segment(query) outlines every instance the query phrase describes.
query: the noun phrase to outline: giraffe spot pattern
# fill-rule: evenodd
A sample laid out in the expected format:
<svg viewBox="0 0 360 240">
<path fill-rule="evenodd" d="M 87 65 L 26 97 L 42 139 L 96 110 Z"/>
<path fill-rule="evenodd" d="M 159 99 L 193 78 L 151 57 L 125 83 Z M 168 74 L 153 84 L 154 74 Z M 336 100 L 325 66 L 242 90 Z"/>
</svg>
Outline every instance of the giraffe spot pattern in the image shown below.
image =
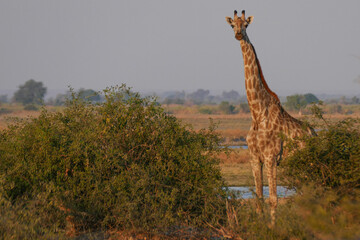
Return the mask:
<svg viewBox="0 0 360 240">
<path fill-rule="evenodd" d="M 245 77 L 247 80 L 250 76 L 250 71 L 249 67 L 245 67 Z M 246 83 L 249 81 L 245 81 Z"/>
</svg>

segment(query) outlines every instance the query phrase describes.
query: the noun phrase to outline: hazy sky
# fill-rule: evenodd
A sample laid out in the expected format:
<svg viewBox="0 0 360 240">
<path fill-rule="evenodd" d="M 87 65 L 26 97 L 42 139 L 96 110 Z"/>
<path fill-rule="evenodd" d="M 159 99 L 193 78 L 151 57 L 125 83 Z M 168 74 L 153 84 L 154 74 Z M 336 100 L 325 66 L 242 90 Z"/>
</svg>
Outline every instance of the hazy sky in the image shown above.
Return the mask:
<svg viewBox="0 0 360 240">
<path fill-rule="evenodd" d="M 248 28 L 247 33 L 257 52 L 265 77 L 271 89 L 280 95 L 299 93 L 360 94 L 360 84 L 353 81 L 360 76 L 360 0 L 302 0 L 247 1 L 189 0 L 175 1 L 165 0 L 0 0 L 0 90 L 15 89 L 29 79 L 43 82 L 48 89 L 67 89 L 68 84 L 77 89 L 83 87 L 99 90 L 114 85 L 124 83 L 138 91 L 193 90 L 201 88 L 219 92 L 233 89 L 245 95 L 243 61 L 239 43 L 235 38 L 232 30 L 225 20 L 226 16 L 233 16 L 233 11 L 245 9 L 248 16 L 253 15 L 255 20 Z"/>
</svg>

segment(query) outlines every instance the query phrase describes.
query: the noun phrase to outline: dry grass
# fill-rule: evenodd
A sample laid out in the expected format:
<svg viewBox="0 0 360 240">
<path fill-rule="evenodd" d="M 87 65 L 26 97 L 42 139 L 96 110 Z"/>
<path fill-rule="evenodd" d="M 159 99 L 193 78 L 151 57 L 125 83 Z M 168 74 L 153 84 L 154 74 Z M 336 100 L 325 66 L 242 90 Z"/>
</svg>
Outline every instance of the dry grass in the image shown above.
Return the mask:
<svg viewBox="0 0 360 240">
<path fill-rule="evenodd" d="M 197 114 L 175 114 L 175 116 L 185 124 L 189 124 L 196 130 L 205 129 L 210 126 L 211 118 L 215 124 L 217 124 L 216 132 L 223 138 L 224 144 L 231 145 L 235 145 L 244 144 L 246 136 L 251 125 L 251 118 L 250 114 L 219 115 Z"/>
<path fill-rule="evenodd" d="M 226 129 L 222 130 L 216 130 L 216 132 L 222 137 L 224 145 L 246 145 L 246 138 L 248 131 L 249 130 L 237 129 Z"/>
<path fill-rule="evenodd" d="M 229 186 L 254 186 L 254 182 L 250 162 L 246 162 L 248 163 L 220 164 L 220 166 L 222 175 L 225 180 L 225 183 Z M 263 181 L 264 185 L 268 185 L 268 182 L 266 172 L 266 168 L 264 165 L 263 172 Z M 278 179 L 280 179 L 278 176 L 277 180 L 277 184 L 280 185 L 284 185 L 284 183 L 283 183 Z M 281 172 L 278 172 L 279 177 L 281 174 Z"/>
<path fill-rule="evenodd" d="M 220 162 L 220 166 L 223 178 L 224 178 L 227 185 L 232 186 L 253 186 L 254 184 L 251 167 L 250 160 L 250 155 L 248 149 L 229 149 L 229 150 L 219 153 L 218 158 L 219 156 Z M 266 173 L 266 167 L 264 166 L 263 170 L 263 174 L 264 185 L 268 184 Z M 279 180 L 278 183 L 280 185 L 283 183 Z M 278 172 L 279 177 L 282 172 Z"/>
<path fill-rule="evenodd" d="M 253 185 L 252 173 L 250 163 L 249 161 L 250 159 L 249 151 L 246 149 L 230 149 L 223 152 L 219 153 L 220 165 L 221 171 L 226 183 L 231 186 L 244 186 Z"/>
<path fill-rule="evenodd" d="M 32 111 L 18 110 L 11 113 L 5 114 L 1 114 L 0 117 L 0 129 L 4 129 L 13 121 L 12 118 L 16 118 L 25 119 L 31 117 L 37 117 L 41 114 L 40 113 L 39 111 Z"/>
<path fill-rule="evenodd" d="M 234 164 L 220 164 L 221 170 L 221 172 L 224 178 L 227 185 L 230 186 L 251 186 L 254 184 L 253 181 L 251 167 L 249 161 L 248 163 Z"/>
<path fill-rule="evenodd" d="M 0 130 L 5 128 L 14 121 L 14 118 L 24 119 L 32 117 L 36 118 L 40 115 L 40 111 L 30 111 L 24 110 L 22 105 L 16 104 L 2 104 L 1 107 L 10 111 L 10 113 L 0 114 Z M 64 108 L 62 107 L 46 106 L 45 108 L 49 111 L 55 112 L 56 111 L 60 111 Z"/>
<path fill-rule="evenodd" d="M 186 114 L 184 115 L 190 114 L 194 114 L 198 113 L 198 108 L 196 105 L 190 106 L 174 104 L 170 104 L 168 105 L 162 105 L 166 112 L 174 114 Z"/>
<path fill-rule="evenodd" d="M 250 157 L 249 151 L 246 149 L 228 149 L 230 150 L 226 150 L 223 152 L 219 153 L 218 158 L 220 159 L 220 163 L 223 164 L 238 164 L 249 163 Z"/>
<path fill-rule="evenodd" d="M 247 132 L 251 125 L 251 116 L 248 114 L 224 115 L 219 115 L 197 114 L 174 114 L 176 117 L 186 124 L 191 124 L 196 131 L 203 128 L 208 128 L 210 124 L 210 118 L 218 125 L 217 131 L 223 131 L 227 133 L 231 133 L 233 131 L 243 134 Z"/>
</svg>

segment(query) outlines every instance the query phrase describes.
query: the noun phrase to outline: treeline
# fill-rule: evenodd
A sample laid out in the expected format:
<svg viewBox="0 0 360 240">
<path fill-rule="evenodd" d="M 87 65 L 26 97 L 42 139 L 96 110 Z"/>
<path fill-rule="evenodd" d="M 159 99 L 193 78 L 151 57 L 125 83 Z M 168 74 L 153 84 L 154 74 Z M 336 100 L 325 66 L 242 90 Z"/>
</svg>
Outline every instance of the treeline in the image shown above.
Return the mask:
<svg viewBox="0 0 360 240">
<path fill-rule="evenodd" d="M 168 105 L 174 104 L 190 106 L 195 105 L 204 106 L 200 108 L 202 113 L 211 114 L 215 111 L 212 108 L 206 107 L 206 105 L 217 105 L 218 111 L 227 114 L 234 114 L 240 112 L 247 113 L 250 111 L 247 103 L 247 99 L 245 95 L 240 95 L 236 90 L 225 91 L 217 95 L 211 94 L 209 90 L 199 89 L 189 93 L 182 91 L 178 91 L 166 92 L 158 94 L 157 99 L 158 103 Z M 72 97 L 70 90 L 64 93 L 58 94 L 54 97 L 49 98 L 45 100 L 47 89 L 42 82 L 37 82 L 31 78 L 18 88 L 13 97 L 9 100 L 7 95 L 0 95 L 0 103 L 15 102 L 23 104 L 26 110 L 37 110 L 39 105 L 45 105 L 60 106 L 64 105 L 67 99 Z M 297 94 L 288 96 L 282 99 L 282 103 L 286 110 L 293 111 L 297 111 L 300 113 L 308 113 L 307 106 L 313 103 L 319 103 L 319 98 L 310 92 L 305 94 Z M 350 98 L 342 97 L 335 99 L 329 99 L 324 102 L 329 105 L 327 112 L 332 113 L 338 113 L 351 114 L 352 110 L 344 109 L 342 105 L 349 105 L 360 104 L 360 99 L 355 96 Z M 95 103 L 104 101 L 104 95 L 92 89 L 81 88 L 75 92 L 72 88 L 71 91 L 77 93 L 81 99 Z"/>
<path fill-rule="evenodd" d="M 222 102 L 237 103 L 246 102 L 246 96 L 240 95 L 237 91 L 233 90 L 228 91 L 224 91 L 219 95 L 211 95 L 209 90 L 199 89 L 190 93 L 186 93 L 185 91 L 181 91 L 167 92 L 160 95 L 161 101 L 164 104 L 193 104 L 197 105 L 210 104 L 219 104 Z"/>
<path fill-rule="evenodd" d="M 7 95 L 0 95 L 0 103 L 8 103 L 10 102 L 23 104 L 26 110 L 37 110 L 39 105 L 47 105 L 60 106 L 64 105 L 67 99 L 71 97 L 73 90 L 71 89 L 65 93 L 61 94 L 57 94 L 56 98 L 50 98 L 46 100 L 44 98 L 47 92 L 47 89 L 42 82 L 38 82 L 32 79 L 31 79 L 22 84 L 18 89 L 10 100 Z M 81 88 L 76 92 L 79 98 L 92 102 L 98 102 L 103 101 L 104 97 L 94 90 L 90 89 Z"/>
<path fill-rule="evenodd" d="M 246 96 L 241 96 L 238 92 L 233 90 L 229 91 L 224 91 L 219 95 L 211 95 L 209 90 L 199 89 L 197 91 L 187 94 L 184 91 L 180 92 L 173 92 L 166 95 L 162 97 L 162 103 L 165 104 L 205 105 L 218 105 L 220 111 L 226 114 L 232 114 L 240 112 L 246 113 L 251 111 L 250 110 L 247 104 L 247 100 Z M 305 94 L 297 94 L 286 97 L 286 100 L 283 104 L 286 109 L 293 111 L 302 111 L 310 104 L 319 102 L 319 99 L 315 95 L 311 93 Z M 210 108 L 199 108 L 202 113 L 211 113 Z"/>
</svg>

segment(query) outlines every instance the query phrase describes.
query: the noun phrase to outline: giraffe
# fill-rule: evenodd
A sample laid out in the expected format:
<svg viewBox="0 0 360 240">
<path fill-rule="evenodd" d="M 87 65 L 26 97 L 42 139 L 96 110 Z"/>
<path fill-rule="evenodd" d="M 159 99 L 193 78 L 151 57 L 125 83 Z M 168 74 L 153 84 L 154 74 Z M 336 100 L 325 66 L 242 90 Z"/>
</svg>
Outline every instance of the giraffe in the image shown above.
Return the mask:
<svg viewBox="0 0 360 240">
<path fill-rule="evenodd" d="M 282 157 L 284 144 L 281 134 L 291 139 L 303 136 L 306 134 L 314 134 L 313 129 L 307 126 L 301 121 L 294 118 L 284 110 L 277 95 L 270 90 L 264 78 L 262 70 L 254 48 L 247 35 L 246 29 L 253 20 L 253 15 L 246 19 L 244 9 L 240 17 L 236 16 L 238 11 L 234 10 L 234 19 L 226 16 L 226 20 L 234 30 L 235 38 L 240 41 L 241 48 L 244 62 L 245 84 L 247 98 L 251 113 L 252 123 L 246 139 L 251 157 L 251 166 L 254 179 L 257 197 L 263 200 L 263 166 L 266 165 L 269 188 L 269 200 L 270 206 L 271 224 L 275 225 L 275 213 L 278 201 L 277 196 L 276 169 L 279 162 Z"/>
</svg>

